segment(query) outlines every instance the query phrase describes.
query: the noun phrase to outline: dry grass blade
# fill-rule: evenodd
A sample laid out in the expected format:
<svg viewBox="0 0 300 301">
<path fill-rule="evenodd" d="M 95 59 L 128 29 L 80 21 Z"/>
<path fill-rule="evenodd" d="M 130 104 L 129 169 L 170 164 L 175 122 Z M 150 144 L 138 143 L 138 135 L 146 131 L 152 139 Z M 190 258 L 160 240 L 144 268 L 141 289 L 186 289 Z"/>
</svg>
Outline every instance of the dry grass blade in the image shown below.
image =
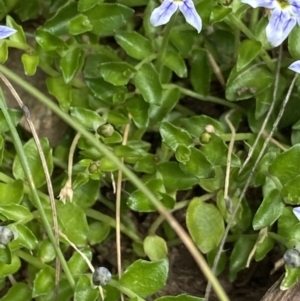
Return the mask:
<svg viewBox="0 0 300 301">
<path fill-rule="evenodd" d="M 53 221 L 54 232 L 56 240 L 57 246 L 59 246 L 59 239 L 57 214 L 53 189 L 51 180 L 47 164 L 46 159 L 44 154 L 36 131 L 32 122 L 29 110 L 25 105 L 14 88 L 5 76 L 0 72 L 0 76 L 2 80 L 14 97 L 23 112 L 32 134 L 41 160 L 44 172 L 46 179 L 47 187 L 49 195 Z M 55 289 L 54 300 L 57 300 L 58 294 L 60 274 L 60 262 L 57 256 L 56 258 L 55 267 L 56 268 L 55 283 Z"/>
<path fill-rule="evenodd" d="M 121 241 L 120 222 L 120 218 L 121 202 L 122 182 L 122 172 L 120 169 L 118 172 L 117 186 L 116 189 L 116 235 L 117 255 L 118 275 L 120 280 L 122 275 L 122 271 L 121 252 Z M 130 123 L 128 123 L 125 127 L 122 141 L 122 145 L 126 145 L 127 144 L 130 127 Z M 122 293 L 121 296 L 121 300 L 124 300 L 124 297 Z M 122 157 L 121 161 L 124 162 L 124 160 Z M 130 121 L 131 120 L 131 116 L 129 116 Z"/>
<path fill-rule="evenodd" d="M 227 158 L 226 174 L 225 179 L 224 196 L 224 200 L 225 202 L 229 201 L 230 203 L 230 210 L 232 206 L 230 198 L 228 196 L 229 187 L 230 173 L 231 161 L 232 155 L 235 139 L 236 131 L 229 118 L 230 116 L 234 111 L 232 110 L 226 114 L 225 119 L 225 120 L 229 127 L 231 132 L 231 137 L 228 149 Z M 216 274 L 215 273 L 217 268 L 217 266 L 221 253 L 217 253 L 212 269 L 212 273 Z M 211 284 L 209 281 L 206 288 L 205 296 L 205 300 L 208 301 L 210 296 L 211 288 Z"/>
</svg>

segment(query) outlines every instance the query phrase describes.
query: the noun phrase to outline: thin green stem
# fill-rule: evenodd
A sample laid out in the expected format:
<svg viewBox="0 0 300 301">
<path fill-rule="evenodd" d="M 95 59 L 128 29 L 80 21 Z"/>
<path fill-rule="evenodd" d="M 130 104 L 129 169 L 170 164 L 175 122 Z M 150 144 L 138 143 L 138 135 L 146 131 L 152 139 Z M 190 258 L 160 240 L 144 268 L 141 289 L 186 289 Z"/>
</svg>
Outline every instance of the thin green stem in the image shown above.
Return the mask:
<svg viewBox="0 0 300 301">
<path fill-rule="evenodd" d="M 116 228 L 116 223 L 115 219 L 114 219 L 109 216 L 103 214 L 93 209 L 87 209 L 86 211 L 86 215 L 94 219 L 102 222 L 112 227 L 112 228 Z M 141 238 L 129 229 L 122 224 L 120 226 L 120 230 L 134 241 L 138 243 L 142 243 L 142 242 Z"/>
<path fill-rule="evenodd" d="M 28 253 L 20 249 L 16 251 L 16 255 L 21 258 L 28 263 L 37 268 L 41 270 L 41 269 L 48 268 L 53 269 L 53 273 L 54 272 L 54 268 L 42 262 L 42 261 Z"/>
<path fill-rule="evenodd" d="M 276 233 L 272 232 L 268 232 L 268 236 L 270 237 L 281 244 L 287 247 L 288 239 L 287 239 Z"/>
<path fill-rule="evenodd" d="M 167 24 L 165 28 L 165 31 L 163 36 L 163 40 L 160 48 L 158 54 L 156 65 L 158 72 L 160 75 L 161 76 L 162 69 L 163 65 L 163 61 L 167 50 L 169 40 L 171 32 L 171 28 L 172 29 L 175 22 L 176 17 L 177 15 L 177 11 L 171 18 L 171 19 Z"/>
<path fill-rule="evenodd" d="M 195 260 L 197 264 L 205 276 L 211 283 L 217 295 L 221 301 L 228 301 L 229 299 L 226 293 L 209 267 L 204 258 L 195 245 L 190 237 L 171 214 L 170 214 L 156 197 L 132 171 L 128 168 L 104 145 L 94 138 L 94 135 L 91 134 L 64 112 L 46 96 L 34 87 L 29 84 L 17 75 L 4 66 L 0 64 L 0 71 L 17 84 L 48 107 L 75 130 L 81 133 L 89 142 L 94 147 L 105 156 L 111 160 L 111 162 L 117 166 L 131 182 L 136 187 L 141 191 L 156 208 L 160 214 L 162 214 L 183 242 Z"/>
<path fill-rule="evenodd" d="M 254 32 L 255 28 L 256 27 L 258 22 L 259 12 L 260 9 L 258 8 L 254 8 L 253 10 L 252 8 L 251 15 L 250 23 L 249 27 L 251 32 Z"/>
<path fill-rule="evenodd" d="M 195 92 L 191 90 L 187 89 L 175 84 L 164 84 L 163 87 L 165 89 L 169 89 L 178 88 L 182 94 L 186 95 L 191 97 L 202 101 L 206 101 L 215 103 L 220 104 L 227 107 L 238 110 L 238 111 L 244 113 L 242 114 L 246 114 L 246 111 L 242 108 L 236 104 L 232 102 L 230 102 L 221 98 L 209 95 L 205 96 L 201 94 Z"/>
<path fill-rule="evenodd" d="M 252 139 L 255 135 L 252 133 L 238 133 L 236 134 L 235 135 L 235 141 L 242 141 Z M 232 134 L 230 133 L 224 133 L 226 134 L 221 134 L 220 136 L 223 140 L 223 141 L 227 142 L 225 141 L 230 141 L 232 136 Z"/>
<path fill-rule="evenodd" d="M 75 282 L 64 257 L 58 245 L 57 245 L 55 237 L 53 233 L 52 228 L 48 220 L 34 183 L 33 178 L 27 158 L 24 151 L 23 146 L 20 139 L 17 131 L 14 125 L 8 112 L 7 108 L 2 91 L 0 89 L 0 108 L 2 111 L 6 121 L 8 125 L 13 139 L 13 143 L 15 147 L 17 153 L 29 186 L 32 197 L 36 206 L 39 211 L 43 224 L 51 242 L 61 263 L 63 269 L 70 284 L 72 288 L 75 288 Z"/>
<path fill-rule="evenodd" d="M 239 19 L 233 14 L 229 14 L 227 18 L 229 24 L 234 26 L 235 28 L 239 28 L 248 38 L 255 41 L 257 39 L 256 38 L 249 28 Z M 268 54 L 265 49 L 262 49 L 260 55 L 261 58 L 267 66 L 271 71 L 275 72 L 275 68 L 276 70 L 274 63 Z"/>
</svg>

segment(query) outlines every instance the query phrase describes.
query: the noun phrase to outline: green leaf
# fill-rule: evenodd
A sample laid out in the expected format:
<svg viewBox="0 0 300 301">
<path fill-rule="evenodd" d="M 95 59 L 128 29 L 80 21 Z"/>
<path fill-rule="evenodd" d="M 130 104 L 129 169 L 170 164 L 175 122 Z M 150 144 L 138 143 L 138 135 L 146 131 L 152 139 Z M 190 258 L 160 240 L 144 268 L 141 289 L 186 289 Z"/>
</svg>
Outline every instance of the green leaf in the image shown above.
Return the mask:
<svg viewBox="0 0 300 301">
<path fill-rule="evenodd" d="M 50 291 L 54 289 L 55 281 L 55 276 L 53 272 L 50 268 L 44 268 L 37 273 L 35 279 L 34 278 L 32 297 L 34 298 L 40 296 L 47 295 Z"/>
<path fill-rule="evenodd" d="M 226 98 L 231 101 L 235 101 L 247 99 L 251 98 L 256 95 L 262 92 L 272 86 L 274 82 L 274 75 L 264 66 L 257 64 L 252 66 L 245 68 L 238 72 L 234 67 L 231 72 L 227 82 L 226 89 Z"/>
<path fill-rule="evenodd" d="M 90 89 L 94 95 L 96 97 L 104 101 L 110 105 L 113 104 L 119 104 L 124 102 L 127 94 L 128 92 L 126 87 L 124 86 L 115 86 L 105 81 L 102 78 L 98 77 L 100 78 L 95 78 L 85 79 L 85 81 L 87 85 Z"/>
<path fill-rule="evenodd" d="M 22 111 L 14 109 L 8 109 L 9 114 L 12 121 L 15 127 L 17 125 L 22 117 L 23 116 Z M 9 131 L 9 127 L 8 126 L 5 118 L 2 111 L 0 111 L 0 132 L 5 132 Z"/>
<path fill-rule="evenodd" d="M 7 245 L 2 246 L 4 245 L 2 245 L 0 249 L 0 262 L 4 263 L 5 264 L 11 264 L 12 258 L 12 253 L 10 249 L 10 244 L 9 246 Z"/>
<path fill-rule="evenodd" d="M 38 188 L 42 186 L 46 183 L 46 180 L 40 157 L 36 147 L 36 145 L 33 139 L 31 139 L 25 143 L 23 147 L 32 175 L 35 186 Z M 52 174 L 53 168 L 52 150 L 51 149 L 47 138 L 41 138 L 40 141 L 41 146 L 46 159 L 47 164 L 50 175 Z M 19 157 L 16 156 L 13 163 L 13 174 L 16 179 L 28 180 L 25 175 L 22 166 L 20 162 Z"/>
<path fill-rule="evenodd" d="M 37 246 L 38 244 L 38 240 L 29 228 L 22 224 L 13 224 L 9 226 L 13 232 L 17 234 L 15 240 L 11 243 L 11 247 L 13 250 L 13 246 L 21 245 L 19 246 L 24 247 L 30 250 L 34 250 Z"/>
<path fill-rule="evenodd" d="M 94 111 L 88 109 L 77 107 L 71 107 L 70 109 L 70 113 L 74 120 L 85 127 L 88 130 L 93 131 L 97 131 L 98 127 L 106 123 L 105 119 L 99 115 L 99 114 Z"/>
<path fill-rule="evenodd" d="M 79 0 L 78 3 L 78 11 L 83 12 L 92 8 L 98 4 L 102 3 L 103 2 L 105 1 L 103 0 Z"/>
<path fill-rule="evenodd" d="M 176 73 L 177 76 L 182 78 L 187 77 L 187 68 L 185 62 L 178 52 L 172 51 L 167 51 L 166 54 L 163 59 L 163 64 Z"/>
<path fill-rule="evenodd" d="M 22 44 L 26 44 L 26 39 L 22 26 L 18 25 L 14 20 L 13 18 L 8 15 L 6 17 L 6 26 L 10 27 L 17 30 L 17 32 L 8 38 L 12 41 L 17 42 Z"/>
<path fill-rule="evenodd" d="M 74 295 L 74 290 L 70 285 L 67 279 L 61 279 L 59 283 L 59 301 L 68 301 L 72 299 Z M 38 299 L 40 299 L 43 301 L 53 301 L 55 297 L 54 292 L 55 294 L 55 290 L 53 289 L 52 289 L 45 295 Z"/>
<path fill-rule="evenodd" d="M 131 264 L 126 270 L 122 276 L 120 280 L 120 284 L 125 287 L 131 290 L 138 295 L 143 298 L 150 296 L 158 291 L 163 288 L 166 283 L 169 268 L 169 264 L 167 259 L 163 259 L 158 261 L 152 262 L 145 261 L 140 259 Z M 139 280 L 143 279 L 143 281 Z M 147 273 L 144 272 L 147 271 Z"/>
<path fill-rule="evenodd" d="M 294 205 L 298 205 L 300 202 L 300 186 L 299 188 L 300 182 L 300 176 L 295 177 L 297 178 L 292 179 L 284 185 L 281 191 L 281 195 L 283 196 L 286 203 Z"/>
<path fill-rule="evenodd" d="M 298 283 L 300 276 L 300 268 L 292 268 L 286 265 L 285 268 L 286 270 L 284 278 L 281 283 L 280 285 L 280 289 L 285 291 L 291 288 Z"/>
<path fill-rule="evenodd" d="M 100 186 L 101 183 L 98 181 L 89 180 L 86 184 L 82 185 L 74 190 L 73 198 L 73 202 L 80 206 L 80 207 L 85 209 L 86 208 L 93 206 L 99 196 Z"/>
<path fill-rule="evenodd" d="M 158 122 L 163 120 L 172 110 L 178 102 L 180 98 L 180 92 L 178 88 L 174 88 L 172 89 L 164 90 L 162 95 L 161 104 L 159 105 L 151 104 L 148 116 L 151 118 L 151 123 L 153 124 L 157 124 Z"/>
<path fill-rule="evenodd" d="M 206 178 L 213 177 L 214 175 L 214 169 L 210 162 L 208 161 L 203 153 L 197 149 L 193 147 L 189 149 L 191 150 L 191 152 L 189 160 L 185 163 L 179 163 L 179 166 L 182 171 L 187 174 L 193 175 L 200 179 L 202 178 Z"/>
<path fill-rule="evenodd" d="M 164 296 L 156 299 L 155 301 L 205 301 L 205 299 L 185 294 L 179 294 L 181 295 L 173 296 Z"/>
<path fill-rule="evenodd" d="M 129 118 L 125 115 L 116 111 L 110 110 L 107 117 L 107 122 L 112 124 L 115 125 L 120 126 L 125 125 L 129 123 L 130 123 Z"/>
<path fill-rule="evenodd" d="M 203 253 L 207 253 L 211 251 L 218 246 L 221 240 L 225 230 L 224 223 L 223 219 L 218 209 L 214 205 L 203 202 L 201 198 L 193 198 L 188 207 L 187 212 L 186 221 L 189 232 L 191 235 L 197 246 Z"/>
<path fill-rule="evenodd" d="M 211 138 L 207 144 L 203 145 L 200 149 L 201 151 L 205 156 L 208 161 L 214 165 L 228 166 L 227 165 L 227 160 L 228 148 L 224 141 L 218 136 L 213 134 L 212 133 Z M 241 164 L 240 159 L 233 152 L 231 155 L 231 166 L 234 167 L 239 167 Z"/>
<path fill-rule="evenodd" d="M 89 224 L 88 240 L 91 245 L 99 244 L 105 240 L 108 236 L 110 232 L 111 227 L 107 224 L 100 222 L 93 222 Z"/>
<path fill-rule="evenodd" d="M 49 77 L 46 79 L 46 83 L 49 93 L 54 96 L 57 100 L 60 106 L 64 111 L 68 111 L 69 110 L 72 99 L 72 90 L 70 85 L 65 83 L 65 80 L 61 77 Z"/>
<path fill-rule="evenodd" d="M 185 164 L 190 160 L 191 152 L 192 152 L 190 148 L 189 148 L 184 145 L 180 144 L 177 148 L 175 153 L 175 157 L 178 162 L 184 164 Z"/>
<path fill-rule="evenodd" d="M 135 31 L 131 32 L 123 31 L 125 32 L 119 32 L 115 34 L 115 38 L 117 43 L 123 48 L 128 55 L 137 60 L 142 60 L 148 57 L 152 54 L 153 54 L 153 49 L 150 40 L 146 38 L 140 34 Z"/>
<path fill-rule="evenodd" d="M 91 287 L 91 281 L 90 277 L 86 275 L 82 275 L 79 279 L 76 285 L 75 290 L 74 297 L 74 301 L 95 301 L 97 298 L 99 294 L 99 291 L 96 289 Z"/>
<path fill-rule="evenodd" d="M 213 8 L 210 18 L 211 23 L 213 24 L 217 22 L 220 22 L 225 18 L 232 12 L 232 8 L 227 7 L 223 5 L 218 5 Z"/>
<path fill-rule="evenodd" d="M 0 205 L 16 204 L 20 204 L 23 198 L 24 192 L 24 186 L 23 181 L 19 180 L 17 180 L 9 184 L 0 183 Z"/>
<path fill-rule="evenodd" d="M 273 249 L 275 243 L 274 239 L 267 235 L 268 236 L 265 236 L 263 240 L 256 244 L 255 261 L 259 261 L 266 257 L 267 253 Z"/>
<path fill-rule="evenodd" d="M 65 42 L 58 37 L 51 33 L 43 30 L 44 29 L 37 29 L 37 30 L 35 33 L 35 37 L 37 42 L 45 51 L 49 52 L 58 50 L 60 51 L 68 48 Z"/>
<path fill-rule="evenodd" d="M 89 19 L 93 27 L 92 32 L 97 35 L 111 35 L 118 29 L 124 26 L 133 15 L 134 12 L 135 11 L 125 6 L 120 4 L 106 3 L 101 3 L 86 11 L 84 13 Z"/>
<path fill-rule="evenodd" d="M 246 267 L 247 261 L 250 254 L 254 246 L 255 242 L 255 240 L 248 239 L 250 238 L 246 236 L 241 236 L 237 241 L 234 246 L 233 250 L 230 257 L 229 278 L 232 283 L 236 278 L 239 271 Z"/>
<path fill-rule="evenodd" d="M 275 176 L 279 179 L 282 184 L 285 184 L 296 177 L 300 174 L 300 167 L 299 163 L 300 155 L 300 144 L 297 144 L 292 147 L 286 151 L 280 154 L 272 163 L 269 169 L 270 174 L 274 176 Z"/>
<path fill-rule="evenodd" d="M 213 126 L 214 130 L 216 134 L 220 134 L 224 133 L 224 130 L 222 124 L 218 121 L 208 116 L 204 115 L 199 115 L 201 116 L 194 116 L 187 118 L 182 118 L 180 121 L 183 126 L 184 129 L 191 135 L 195 137 L 199 138 L 201 135 L 205 130 L 206 126 Z"/>
<path fill-rule="evenodd" d="M 286 238 L 287 241 L 290 240 L 291 236 L 291 229 L 293 229 L 299 222 L 295 215 L 294 215 L 291 207 L 287 206 L 286 206 L 283 211 L 281 215 L 278 220 L 278 234 L 285 238 Z"/>
<path fill-rule="evenodd" d="M 161 137 L 163 142 L 174 151 L 176 151 L 176 150 L 179 145 L 183 145 L 187 147 L 189 147 L 193 145 L 193 141 L 191 137 L 188 132 L 167 122 L 162 122 L 159 129 Z"/>
<path fill-rule="evenodd" d="M 195 92 L 199 93 L 203 95 L 208 95 L 210 91 L 211 73 L 211 68 L 208 59 L 207 55 L 207 51 L 203 49 L 197 49 L 197 50 L 193 52 L 193 55 L 192 60 L 190 64 L 190 81 L 192 85 Z"/>
<path fill-rule="evenodd" d="M 190 57 L 190 54 L 194 48 L 189 45 L 194 45 L 196 42 L 197 36 L 193 30 L 184 30 L 186 29 L 180 26 L 179 26 L 177 27 L 173 27 L 171 31 L 170 40 L 171 42 L 179 52 L 182 56 L 183 58 L 187 58 Z"/>
<path fill-rule="evenodd" d="M 5 40 L 1 40 L 0 43 L 0 63 L 2 63 L 2 64 L 6 62 L 8 58 L 8 48 L 7 41 Z"/>
<path fill-rule="evenodd" d="M 135 96 L 127 100 L 126 105 L 126 107 L 128 111 L 132 117 L 133 121 L 137 128 L 146 128 L 148 124 L 149 118 L 149 104 L 145 102 L 143 98 L 140 96 Z"/>
<path fill-rule="evenodd" d="M 292 58 L 297 59 L 299 59 L 300 57 L 300 51 L 298 46 L 300 42 L 300 29 L 298 26 L 294 28 L 289 35 L 288 40 L 288 46 L 289 52 Z"/>
<path fill-rule="evenodd" d="M 88 268 L 88 266 L 85 260 L 78 252 L 74 252 L 72 256 L 68 262 L 68 266 L 70 270 L 70 271 L 74 276 L 82 274 L 86 272 Z M 90 261 L 92 258 L 92 253 L 90 247 L 85 247 L 85 248 L 80 250 Z"/>
<path fill-rule="evenodd" d="M 127 204 L 131 210 L 137 211 L 140 212 L 151 212 L 156 210 L 155 206 L 150 202 L 148 198 L 144 193 L 139 190 L 135 190 L 129 197 L 127 201 Z M 164 192 L 164 188 L 162 180 L 158 179 L 150 179 L 146 184 L 147 188 L 151 191 L 155 192 L 155 193 L 157 197 L 159 192 Z"/>
<path fill-rule="evenodd" d="M 68 237 L 70 241 L 79 246 L 83 246 L 86 245 L 87 234 L 89 230 L 87 222 L 85 213 L 79 206 L 74 203 L 67 202 L 65 205 L 61 202 L 57 202 L 57 213 L 59 225 L 62 232 Z M 47 212 L 50 219 L 51 213 L 48 208 Z M 52 221 L 52 216 L 51 219 Z"/>
<path fill-rule="evenodd" d="M 24 25 L 24 22 L 31 20 L 37 19 L 39 16 L 41 4 L 38 0 L 32 0 L 28 2 L 16 1 L 14 1 L 18 3 L 14 9 L 14 14 L 15 12 L 18 16 L 20 20 Z M 14 6 L 13 1 L 11 1 L 10 3 L 12 2 L 13 7 Z"/>
<path fill-rule="evenodd" d="M 162 92 L 162 88 L 157 71 L 155 69 L 152 64 L 148 63 L 145 64 L 144 63 L 136 73 L 134 77 L 134 83 L 146 102 L 152 104 L 157 104 L 157 105 L 161 104 Z"/>
<path fill-rule="evenodd" d="M 23 54 L 22 55 L 21 60 L 23 64 L 25 74 L 28 76 L 31 76 L 35 74 L 37 69 L 37 67 L 39 63 L 39 56 L 35 55 L 30 55 L 26 53 L 25 53 Z"/>
<path fill-rule="evenodd" d="M 2 301 L 31 301 L 32 299 L 32 291 L 28 286 L 28 285 L 22 282 L 18 282 L 13 285 L 13 286 L 9 288 L 8 292 L 0 299 Z"/>
<path fill-rule="evenodd" d="M 27 209 L 29 208 L 16 204 L 11 204 L 7 205 L 4 205 L 0 206 L 0 214 L 1 214 L 7 218 L 9 220 L 17 221 L 21 221 L 25 219 L 31 219 L 32 217 L 32 213 Z"/>
<path fill-rule="evenodd" d="M 71 35 L 78 35 L 92 30 L 93 28 L 93 26 L 91 25 L 89 20 L 88 17 L 82 14 L 78 14 L 80 15 L 75 16 L 68 24 L 67 26 L 68 30 Z"/>
<path fill-rule="evenodd" d="M 70 83 L 79 69 L 81 65 L 82 57 L 82 50 L 79 48 L 72 48 L 71 50 L 67 51 L 61 59 L 60 62 L 60 68 L 62 71 L 63 76 L 66 84 Z"/>
<path fill-rule="evenodd" d="M 244 40 L 240 45 L 237 62 L 236 70 L 239 71 L 248 66 L 259 54 L 263 45 L 259 42 L 254 40 Z"/>
<path fill-rule="evenodd" d="M 143 243 L 144 245 L 144 251 L 151 261 L 157 261 L 155 260 L 165 259 L 167 256 L 168 250 L 166 242 L 163 238 L 156 235 L 150 235 L 145 238 Z"/>
<path fill-rule="evenodd" d="M 269 192 L 265 197 L 263 201 L 255 214 L 254 218 L 253 219 L 253 226 L 254 230 L 258 230 L 272 225 L 279 217 L 282 213 L 285 206 L 282 197 L 280 196 L 280 192 L 276 189 L 274 189 Z"/>
<path fill-rule="evenodd" d="M 56 254 L 53 246 L 49 239 L 44 239 L 41 243 L 39 247 L 38 253 L 38 257 L 41 261 L 45 263 L 50 262 L 56 257 Z"/>
<path fill-rule="evenodd" d="M 104 80 L 116 86 L 118 86 L 127 85 L 130 79 L 136 71 L 134 67 L 125 62 L 109 62 L 105 63 L 102 63 L 99 67 L 100 73 Z"/>
<path fill-rule="evenodd" d="M 12 254 L 12 260 L 10 264 L 6 264 L 2 262 L 0 262 L 0 277 L 5 277 L 12 274 L 16 273 L 20 268 L 21 266 L 21 262 L 18 256 L 16 256 L 13 252 Z"/>
<path fill-rule="evenodd" d="M 165 187 L 167 191 L 187 190 L 192 188 L 192 187 L 198 183 L 199 179 L 193 175 L 189 174 L 188 175 L 183 172 L 179 167 L 178 163 L 174 162 L 163 162 L 163 163 L 157 165 L 158 170 L 163 181 Z"/>
<path fill-rule="evenodd" d="M 55 36 L 59 36 L 66 35 L 68 34 L 67 27 L 67 26 L 72 19 L 77 15 L 78 15 L 77 8 L 77 3 L 75 2 L 63 2 L 59 8 L 55 7 L 55 12 L 54 16 L 46 21 L 43 26 L 44 29 Z"/>
</svg>

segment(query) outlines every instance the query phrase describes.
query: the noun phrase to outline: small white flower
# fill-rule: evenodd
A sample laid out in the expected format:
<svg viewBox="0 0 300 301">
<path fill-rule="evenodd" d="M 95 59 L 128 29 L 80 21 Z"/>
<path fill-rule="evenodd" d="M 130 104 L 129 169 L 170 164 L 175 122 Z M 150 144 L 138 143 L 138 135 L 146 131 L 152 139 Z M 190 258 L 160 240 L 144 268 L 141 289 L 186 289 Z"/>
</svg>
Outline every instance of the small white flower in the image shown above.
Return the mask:
<svg viewBox="0 0 300 301">
<path fill-rule="evenodd" d="M 0 39 L 4 39 L 12 35 L 17 32 L 15 29 L 5 26 L 1 26 L 0 24 Z"/>
<path fill-rule="evenodd" d="M 242 3 L 246 3 L 255 8 L 258 7 L 263 7 L 271 10 L 271 14 L 269 22 L 266 29 L 266 35 L 268 40 L 272 46 L 277 47 L 285 40 L 297 23 L 297 21 L 299 25 L 300 11 L 300 0 L 241 0 Z"/>
<path fill-rule="evenodd" d="M 159 26 L 168 23 L 174 13 L 179 9 L 182 13 L 188 23 L 198 30 L 199 34 L 202 28 L 202 23 L 201 19 L 196 10 L 194 4 L 192 0 L 164 0 L 162 4 L 158 8 L 154 9 L 150 17 L 150 21 L 153 26 Z"/>
<path fill-rule="evenodd" d="M 300 60 L 298 60 L 296 61 L 289 66 L 288 69 L 289 69 L 297 73 L 300 73 Z M 293 208 L 299 210 L 300 207 L 295 207 L 297 208 Z"/>
<path fill-rule="evenodd" d="M 299 221 L 300 221 L 300 207 L 294 207 L 293 210 L 294 215 L 296 216 Z"/>
</svg>

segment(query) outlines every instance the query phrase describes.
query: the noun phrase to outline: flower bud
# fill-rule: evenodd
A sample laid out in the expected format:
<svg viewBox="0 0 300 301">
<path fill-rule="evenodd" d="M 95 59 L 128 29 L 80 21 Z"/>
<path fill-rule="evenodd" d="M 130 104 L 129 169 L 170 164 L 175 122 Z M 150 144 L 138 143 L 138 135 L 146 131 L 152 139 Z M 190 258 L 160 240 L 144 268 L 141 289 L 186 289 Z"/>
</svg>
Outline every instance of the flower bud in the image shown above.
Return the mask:
<svg viewBox="0 0 300 301">
<path fill-rule="evenodd" d="M 6 245 L 14 239 L 14 235 L 12 231 L 12 230 L 5 226 L 0 226 L 0 244 L 2 245 Z"/>
<path fill-rule="evenodd" d="M 92 277 L 93 283 L 94 285 L 99 286 L 104 286 L 108 284 L 112 277 L 111 273 L 110 272 L 107 268 L 103 267 L 100 267 L 96 269 L 95 270 Z"/>
<path fill-rule="evenodd" d="M 291 268 L 295 268 L 300 267 L 300 254 L 298 250 L 294 248 L 295 249 L 290 249 L 285 252 L 283 256 L 284 261 L 286 265 L 290 266 Z"/>
<path fill-rule="evenodd" d="M 200 137 L 200 143 L 203 144 L 208 144 L 211 138 L 211 134 L 207 132 L 203 132 Z"/>
<path fill-rule="evenodd" d="M 110 124 L 106 123 L 108 124 L 104 124 L 99 127 L 97 131 L 98 133 L 99 134 L 105 137 L 109 137 L 113 135 L 114 131 L 114 127 Z"/>
</svg>

